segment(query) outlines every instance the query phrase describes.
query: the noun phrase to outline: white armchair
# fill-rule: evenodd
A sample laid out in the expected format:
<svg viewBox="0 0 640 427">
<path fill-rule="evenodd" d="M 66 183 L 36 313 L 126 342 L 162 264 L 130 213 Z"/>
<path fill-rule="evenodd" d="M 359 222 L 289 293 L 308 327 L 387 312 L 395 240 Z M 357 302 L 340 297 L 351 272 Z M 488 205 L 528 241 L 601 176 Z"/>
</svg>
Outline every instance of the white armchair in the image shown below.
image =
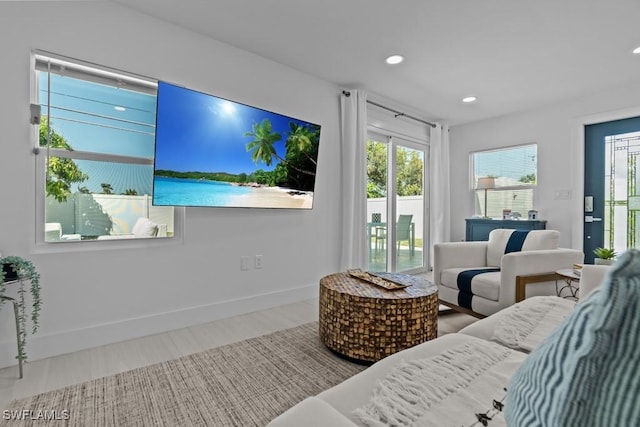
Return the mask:
<svg viewBox="0 0 640 427">
<path fill-rule="evenodd" d="M 570 268 L 574 263 L 583 263 L 584 255 L 580 250 L 558 248 L 560 233 L 554 230 L 538 230 L 526 231 L 499 229 L 491 231 L 488 241 L 438 243 L 434 245 L 434 257 L 433 280 L 438 287 L 440 303 L 478 317 L 488 316 L 511 305 L 516 302 L 516 277 L 525 275 L 551 273 L 564 268 Z M 527 287 L 527 296 L 556 294 L 555 282 L 551 281 Z M 469 270 L 478 270 L 470 273 Z"/>
</svg>

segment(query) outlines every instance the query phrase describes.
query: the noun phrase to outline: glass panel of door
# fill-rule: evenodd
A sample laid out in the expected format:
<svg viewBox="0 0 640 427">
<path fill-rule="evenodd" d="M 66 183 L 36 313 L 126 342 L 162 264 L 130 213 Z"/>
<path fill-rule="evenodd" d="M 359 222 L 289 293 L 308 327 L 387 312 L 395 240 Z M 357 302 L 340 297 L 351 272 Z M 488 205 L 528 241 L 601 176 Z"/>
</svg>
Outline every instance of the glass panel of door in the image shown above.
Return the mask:
<svg viewBox="0 0 640 427">
<path fill-rule="evenodd" d="M 395 180 L 397 221 L 396 226 L 395 246 L 396 252 L 396 271 L 414 270 L 423 267 L 423 256 L 424 194 L 424 149 L 420 150 L 399 144 L 395 148 Z"/>
<path fill-rule="evenodd" d="M 368 271 L 388 271 L 387 264 L 387 194 L 388 146 L 386 138 L 371 136 L 367 142 L 367 213 Z"/>
<path fill-rule="evenodd" d="M 640 229 L 638 221 L 640 214 L 640 188 L 639 184 L 640 174 L 638 169 L 640 165 L 640 132 L 608 136 L 605 139 L 605 164 L 609 166 L 605 173 L 604 247 L 613 249 L 619 254 L 623 252 L 628 248 L 636 248 L 640 242 L 639 235 Z"/>
<path fill-rule="evenodd" d="M 368 270 L 373 271 L 411 272 L 423 269 L 426 264 L 426 253 L 423 249 L 425 238 L 424 228 L 425 220 L 425 147 L 395 138 L 376 136 L 371 136 L 367 142 L 367 214 Z M 387 197 L 393 193 L 396 197 Z M 387 220 L 395 217 L 394 221 Z"/>
</svg>

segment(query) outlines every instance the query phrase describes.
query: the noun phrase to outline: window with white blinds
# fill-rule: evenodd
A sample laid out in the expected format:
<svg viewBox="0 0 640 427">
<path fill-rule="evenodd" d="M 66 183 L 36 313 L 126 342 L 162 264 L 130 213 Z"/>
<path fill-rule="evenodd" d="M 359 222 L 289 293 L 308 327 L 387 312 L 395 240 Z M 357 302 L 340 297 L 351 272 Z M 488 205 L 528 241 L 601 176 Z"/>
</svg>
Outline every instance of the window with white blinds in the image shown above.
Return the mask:
<svg viewBox="0 0 640 427">
<path fill-rule="evenodd" d="M 503 210 L 507 209 L 511 211 L 514 216 L 520 215 L 526 218 L 527 212 L 533 208 L 534 200 L 534 190 L 537 184 L 537 143 L 475 152 L 470 154 L 471 171 L 470 175 L 471 179 L 470 186 L 474 190 L 475 202 L 475 214 L 480 215 L 485 214 L 485 190 L 487 199 L 486 213 L 487 217 L 501 218 Z M 493 188 L 486 189 L 477 189 L 478 180 L 482 178 L 493 178 Z"/>
<path fill-rule="evenodd" d="M 67 242 L 168 237 L 173 237 L 174 211 L 173 207 L 154 207 L 151 202 L 153 191 L 153 165 L 155 141 L 155 117 L 157 82 L 107 68 L 51 55 L 35 54 L 37 100 L 41 107 L 38 144 L 44 154 L 45 181 L 44 188 L 44 242 Z"/>
</svg>

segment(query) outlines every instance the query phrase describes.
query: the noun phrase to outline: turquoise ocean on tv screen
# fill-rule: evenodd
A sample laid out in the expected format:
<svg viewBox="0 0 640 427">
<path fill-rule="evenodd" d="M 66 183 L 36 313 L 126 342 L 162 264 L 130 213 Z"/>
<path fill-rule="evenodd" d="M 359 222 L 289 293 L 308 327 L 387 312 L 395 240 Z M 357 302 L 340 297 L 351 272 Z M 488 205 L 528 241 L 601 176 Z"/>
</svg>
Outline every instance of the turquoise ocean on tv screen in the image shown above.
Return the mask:
<svg viewBox="0 0 640 427">
<path fill-rule="evenodd" d="M 250 188 L 237 186 L 222 182 L 201 180 L 179 179 L 155 176 L 154 179 L 154 205 L 187 206 L 224 206 L 229 205 L 231 200 L 236 196 L 241 196 L 247 194 L 251 191 Z"/>
</svg>

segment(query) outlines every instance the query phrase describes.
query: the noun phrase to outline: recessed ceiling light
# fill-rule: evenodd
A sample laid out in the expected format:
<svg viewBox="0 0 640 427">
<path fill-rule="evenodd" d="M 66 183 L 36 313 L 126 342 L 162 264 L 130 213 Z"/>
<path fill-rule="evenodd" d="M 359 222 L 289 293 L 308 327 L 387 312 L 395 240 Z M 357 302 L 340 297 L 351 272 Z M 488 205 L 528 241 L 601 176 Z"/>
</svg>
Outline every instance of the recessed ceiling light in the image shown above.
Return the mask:
<svg viewBox="0 0 640 427">
<path fill-rule="evenodd" d="M 634 54 L 640 54 L 640 46 L 636 48 L 633 51 Z"/>
<path fill-rule="evenodd" d="M 392 55 L 386 58 L 386 63 L 391 65 L 395 65 L 401 63 L 404 59 L 404 57 L 400 55 Z"/>
<path fill-rule="evenodd" d="M 115 106 L 114 109 L 118 111 L 126 111 L 126 108 L 121 106 Z"/>
<path fill-rule="evenodd" d="M 462 99 L 462 102 L 467 103 L 475 102 L 477 99 L 478 98 L 474 96 L 470 96 Z"/>
</svg>

